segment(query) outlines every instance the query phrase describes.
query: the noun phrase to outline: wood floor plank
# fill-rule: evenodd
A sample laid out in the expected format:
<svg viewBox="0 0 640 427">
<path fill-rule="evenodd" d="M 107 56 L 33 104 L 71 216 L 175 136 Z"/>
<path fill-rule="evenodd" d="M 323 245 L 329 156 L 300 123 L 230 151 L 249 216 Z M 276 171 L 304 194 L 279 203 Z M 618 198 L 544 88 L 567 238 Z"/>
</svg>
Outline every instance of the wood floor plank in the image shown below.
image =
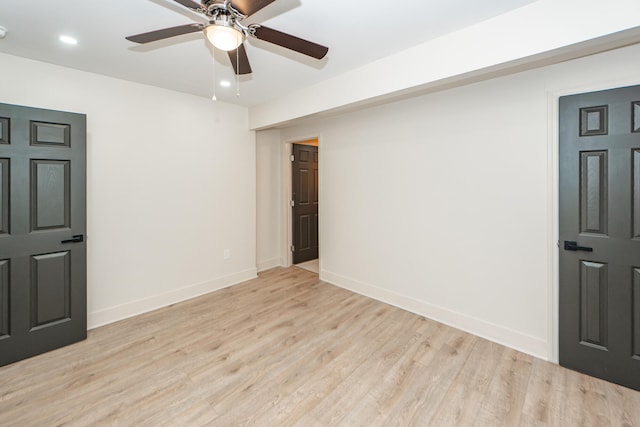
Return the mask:
<svg viewBox="0 0 640 427">
<path fill-rule="evenodd" d="M 520 425 L 521 414 L 527 392 L 532 366 L 532 357 L 512 349 L 505 349 L 495 373 L 473 423 L 474 426 L 487 426 L 503 424 L 509 426 Z"/>
<path fill-rule="evenodd" d="M 483 339 L 478 339 L 471 351 L 468 358 L 445 395 L 443 400 L 446 404 L 440 406 L 431 422 L 435 425 L 472 425 L 477 415 L 484 398 L 500 363 L 502 354 L 506 349 L 502 346 Z"/>
<path fill-rule="evenodd" d="M 448 338 L 453 330 L 438 323 L 419 318 L 422 322 L 414 330 L 414 336 L 405 335 L 404 339 L 398 339 L 388 342 L 377 357 L 370 357 L 354 372 L 342 386 L 345 390 L 344 395 L 350 396 L 348 389 L 357 387 L 367 393 L 353 404 L 347 405 L 343 402 L 338 402 L 336 406 L 349 408 L 342 413 L 341 424 L 385 425 L 389 413 L 415 384 L 419 388 L 423 386 L 421 374 L 424 366 L 416 360 L 424 361 L 429 354 L 435 354 Z"/>
<path fill-rule="evenodd" d="M 331 394 L 323 398 L 319 404 L 309 412 L 312 417 L 325 425 L 353 425 L 352 417 L 361 416 L 357 423 L 368 425 L 381 415 L 375 405 L 367 405 L 370 399 L 369 395 L 380 383 L 391 384 L 401 384 L 407 376 L 411 363 L 403 363 L 405 359 L 409 359 L 416 349 L 420 347 L 422 337 L 419 331 L 412 334 L 402 334 L 394 333 L 390 336 L 374 351 L 369 353 L 359 361 L 359 366 L 349 363 L 356 368 L 343 377 Z M 399 328 L 415 331 L 424 327 L 424 319 L 416 316 L 412 319 L 403 320 L 398 322 Z M 394 398 L 397 392 L 397 387 L 389 387 L 390 400 Z M 363 413 L 362 407 L 374 409 L 365 413 L 371 415 L 373 419 L 362 417 Z"/>
<path fill-rule="evenodd" d="M 278 420 L 284 425 L 294 425 L 300 422 L 301 417 L 306 417 L 315 411 L 317 406 L 330 400 L 334 397 L 338 398 L 342 395 L 336 390 L 344 381 L 355 370 L 370 357 L 372 352 L 376 352 L 390 340 L 397 336 L 402 329 L 405 313 L 387 306 L 392 311 L 383 323 L 374 324 L 375 328 L 364 331 L 361 335 L 344 342 L 343 348 L 335 348 L 331 353 L 332 357 L 328 358 L 324 367 L 315 371 L 297 388 L 289 388 L 286 392 L 268 412 L 269 416 Z M 363 338 L 372 344 L 370 347 L 364 348 L 359 344 Z"/>
<path fill-rule="evenodd" d="M 526 397 L 523 407 L 523 413 L 521 419 L 522 424 L 534 426 L 560 426 L 562 421 L 561 415 L 562 413 L 573 409 L 566 404 L 566 393 L 568 389 L 563 378 L 563 369 L 558 366 L 538 359 L 534 359 Z M 569 414 L 566 419 L 574 422 L 578 422 L 577 416 Z"/>
<path fill-rule="evenodd" d="M 350 322 L 349 330 L 344 332 L 338 329 L 334 320 L 330 319 L 316 326 L 315 338 L 311 347 L 305 344 L 296 349 L 281 365 L 279 369 L 270 369 L 269 375 L 265 378 L 270 386 L 262 388 L 263 395 L 268 399 L 268 403 L 259 408 L 255 408 L 255 402 L 246 401 L 244 405 L 236 405 L 226 408 L 225 415 L 215 419 L 223 424 L 236 420 L 249 424 L 257 422 L 258 419 L 271 420 L 278 425 L 286 425 L 285 419 L 289 414 L 286 409 L 295 409 L 299 412 L 301 405 L 291 405 L 289 401 L 283 405 L 286 393 L 291 393 L 302 384 L 308 383 L 315 384 L 312 376 L 317 372 L 323 372 L 329 364 L 335 363 L 336 358 L 341 357 L 348 351 L 356 350 L 354 343 L 359 338 L 357 334 L 366 334 L 380 329 L 386 317 L 381 315 L 385 315 L 392 310 L 385 309 L 375 312 L 370 310 L 370 316 L 361 311 L 351 311 L 350 318 L 340 319 L 341 327 Z M 318 355 L 317 348 L 324 348 L 323 352 Z"/>
<path fill-rule="evenodd" d="M 89 331 L 88 340 L 0 368 L 0 427 L 9 426 L 241 426 L 369 426 L 454 425 L 497 426 L 640 426 L 640 393 L 554 365 L 396 308 L 319 281 L 317 275 L 297 268 L 275 268 L 247 282 Z"/>
<path fill-rule="evenodd" d="M 401 399 L 386 415 L 387 420 L 392 423 L 398 423 L 402 425 L 428 425 L 437 412 L 444 401 L 444 397 L 467 360 L 478 338 L 474 336 L 448 327 L 445 331 L 449 336 L 445 343 L 430 357 L 418 359 L 418 363 L 422 365 L 422 369 L 418 370 L 419 374 L 406 389 L 406 393 L 410 398 Z"/>
</svg>

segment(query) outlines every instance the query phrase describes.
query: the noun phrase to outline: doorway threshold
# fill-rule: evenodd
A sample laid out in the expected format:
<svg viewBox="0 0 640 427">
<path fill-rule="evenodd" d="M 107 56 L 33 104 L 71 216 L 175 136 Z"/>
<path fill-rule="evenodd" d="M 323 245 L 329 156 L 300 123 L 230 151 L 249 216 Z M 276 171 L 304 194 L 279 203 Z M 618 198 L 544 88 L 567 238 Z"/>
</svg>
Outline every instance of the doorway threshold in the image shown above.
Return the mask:
<svg viewBox="0 0 640 427">
<path fill-rule="evenodd" d="M 312 260 L 296 264 L 294 265 L 297 267 L 314 273 L 319 274 L 319 259 L 317 258 Z"/>
</svg>

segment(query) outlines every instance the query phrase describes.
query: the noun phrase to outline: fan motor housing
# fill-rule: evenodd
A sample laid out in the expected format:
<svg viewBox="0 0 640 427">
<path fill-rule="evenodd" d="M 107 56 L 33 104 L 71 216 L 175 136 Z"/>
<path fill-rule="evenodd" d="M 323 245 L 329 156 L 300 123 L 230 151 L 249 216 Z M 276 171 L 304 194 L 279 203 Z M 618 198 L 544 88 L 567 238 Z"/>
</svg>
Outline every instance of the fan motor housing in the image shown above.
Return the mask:
<svg viewBox="0 0 640 427">
<path fill-rule="evenodd" d="M 228 13 L 220 13 L 214 16 L 213 22 L 217 25 L 232 27 L 233 27 L 236 21 L 236 18 L 232 15 Z"/>
<path fill-rule="evenodd" d="M 203 13 L 209 17 L 215 19 L 219 16 L 229 16 L 235 19 L 241 20 L 247 17 L 238 11 L 231 5 L 229 1 L 211 0 L 202 0 L 203 9 Z"/>
</svg>

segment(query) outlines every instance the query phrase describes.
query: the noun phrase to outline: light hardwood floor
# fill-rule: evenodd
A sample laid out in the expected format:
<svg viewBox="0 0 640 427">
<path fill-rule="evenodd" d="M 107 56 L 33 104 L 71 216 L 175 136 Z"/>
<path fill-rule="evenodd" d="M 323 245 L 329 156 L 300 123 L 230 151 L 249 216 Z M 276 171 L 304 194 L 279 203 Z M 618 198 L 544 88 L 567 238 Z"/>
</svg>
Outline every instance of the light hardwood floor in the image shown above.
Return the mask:
<svg viewBox="0 0 640 427">
<path fill-rule="evenodd" d="M 106 426 L 240 426 L 407 426 L 625 426 L 640 425 L 640 393 L 588 377 L 407 312 L 319 281 L 316 275 L 297 268 L 275 269 L 261 274 L 259 279 L 90 331 L 87 341 L 0 368 L 0 426 Z"/>
<path fill-rule="evenodd" d="M 312 260 L 297 264 L 295 264 L 295 267 L 301 268 L 308 271 L 318 274 L 319 274 L 319 258 L 317 258 Z"/>
</svg>

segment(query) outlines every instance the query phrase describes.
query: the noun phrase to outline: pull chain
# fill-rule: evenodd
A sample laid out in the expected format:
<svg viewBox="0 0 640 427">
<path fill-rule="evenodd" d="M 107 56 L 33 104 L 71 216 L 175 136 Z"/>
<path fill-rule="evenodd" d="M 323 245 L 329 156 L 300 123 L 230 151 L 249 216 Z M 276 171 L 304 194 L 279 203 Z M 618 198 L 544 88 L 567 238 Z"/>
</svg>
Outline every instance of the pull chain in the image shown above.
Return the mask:
<svg viewBox="0 0 640 427">
<path fill-rule="evenodd" d="M 236 94 L 238 98 L 240 95 L 240 89 L 239 78 L 240 72 L 239 55 L 239 51 L 241 46 L 241 42 L 236 49 L 236 61 L 238 72 L 236 75 Z M 239 38 L 239 33 L 237 33 L 236 37 Z"/>
<path fill-rule="evenodd" d="M 215 73 L 216 69 L 215 52 L 215 47 L 212 47 L 212 56 L 213 60 L 212 63 L 212 67 L 213 93 L 212 100 L 215 101 L 217 100 L 216 93 L 216 85 L 217 87 L 216 81 L 216 77 Z"/>
</svg>

